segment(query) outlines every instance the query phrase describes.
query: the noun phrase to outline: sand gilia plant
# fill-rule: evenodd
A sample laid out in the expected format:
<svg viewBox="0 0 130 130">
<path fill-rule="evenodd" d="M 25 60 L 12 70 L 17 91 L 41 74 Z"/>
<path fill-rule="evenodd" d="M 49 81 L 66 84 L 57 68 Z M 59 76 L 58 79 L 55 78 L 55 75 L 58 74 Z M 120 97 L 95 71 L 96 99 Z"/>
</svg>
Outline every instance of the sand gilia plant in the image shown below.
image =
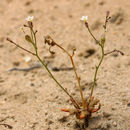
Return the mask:
<svg viewBox="0 0 130 130">
<path fill-rule="evenodd" d="M 80 80 L 81 80 L 77 73 L 73 58 L 75 50 L 74 48 L 72 55 L 67 50 L 62 47 L 49 36 L 50 35 L 45 36 L 45 43 L 49 45 L 50 46 L 49 49 L 50 53 L 55 53 L 51 51 L 51 47 L 56 46 L 60 49 L 64 51 L 68 56 L 69 57 L 72 64 L 73 70 L 77 80 L 78 85 L 81 98 L 81 100 L 80 102 L 74 99 L 74 98 L 58 81 L 52 73 L 46 64 L 44 60 L 42 60 L 40 56 L 39 57 L 37 42 L 37 35 L 36 37 L 37 31 L 34 30 L 33 21 L 33 16 L 31 17 L 26 18 L 27 22 L 28 23 L 23 26 L 30 30 L 30 34 L 29 35 L 25 35 L 25 40 L 30 43 L 33 47 L 34 48 L 34 52 L 31 51 L 24 48 L 10 39 L 11 38 L 7 38 L 8 41 L 16 46 L 21 49 L 35 56 L 39 61 L 42 65 L 47 71 L 51 77 L 56 83 L 69 97 L 74 107 L 73 109 L 68 109 L 66 108 L 60 109 L 65 112 L 69 112 L 72 115 L 76 115 L 77 119 L 84 119 L 88 121 L 92 114 L 100 109 L 101 105 L 99 100 L 93 97 L 93 91 L 96 83 L 97 75 L 98 71 L 105 56 L 106 55 L 116 51 L 121 53 L 123 56 L 123 53 L 117 50 L 112 51 L 105 54 L 104 51 L 105 39 L 106 41 L 105 37 L 107 22 L 108 22 L 110 18 L 109 16 L 109 12 L 107 12 L 105 23 L 103 27 L 104 27 L 104 34 L 100 41 L 96 39 L 94 35 L 92 33 L 89 27 L 88 20 L 87 22 L 88 17 L 86 16 L 84 16 L 80 19 L 85 23 L 85 27 L 89 30 L 88 31 L 99 46 L 101 49 L 102 55 L 98 65 L 96 66 L 93 83 L 89 97 L 87 99 L 85 98 L 84 97 L 82 90 L 82 85 L 81 87 Z M 96 109 L 95 107 L 98 105 L 98 106 Z"/>
</svg>

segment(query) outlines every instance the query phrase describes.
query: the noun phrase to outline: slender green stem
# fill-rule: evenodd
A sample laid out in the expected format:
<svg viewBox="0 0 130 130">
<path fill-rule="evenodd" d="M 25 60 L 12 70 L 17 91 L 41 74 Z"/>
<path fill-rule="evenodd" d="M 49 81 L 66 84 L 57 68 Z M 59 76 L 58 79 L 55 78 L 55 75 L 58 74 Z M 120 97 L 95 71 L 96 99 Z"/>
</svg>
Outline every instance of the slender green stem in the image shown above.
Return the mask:
<svg viewBox="0 0 130 130">
<path fill-rule="evenodd" d="M 99 45 L 101 47 L 102 55 L 100 60 L 98 66 L 96 66 L 96 70 L 95 71 L 93 84 L 91 88 L 90 98 L 90 100 L 93 94 L 93 91 L 96 84 L 97 74 L 100 66 L 104 58 L 104 42 L 103 44 L 98 41 L 92 33 L 88 25 L 88 24 L 89 23 L 85 23 L 87 24 L 87 26 L 86 26 L 90 34 L 93 38 Z"/>
<path fill-rule="evenodd" d="M 37 52 L 36 55 L 36 56 L 41 63 L 43 65 L 50 75 L 54 80 L 60 87 L 67 95 L 71 97 L 70 94 L 65 90 L 67 89 L 64 89 L 62 85 L 58 82 L 50 71 L 46 64 L 44 64 L 44 63 L 40 57 L 39 56 Z"/>
<path fill-rule="evenodd" d="M 32 51 L 27 50 L 21 46 L 11 40 L 12 39 L 7 38 L 7 40 L 11 43 L 12 43 L 21 49 L 37 57 L 37 58 L 43 66 L 43 68 L 44 66 L 46 70 L 47 70 L 51 77 L 57 84 L 70 98 L 70 99 L 74 105 L 76 107 L 74 108 L 80 109 L 79 104 L 77 102 L 68 92 L 57 80 L 53 75 L 47 66 L 44 62 L 40 57 L 38 53 L 37 45 L 36 36 L 36 32 L 34 32 L 33 28 L 30 28 L 31 37 L 33 42 L 32 41 L 33 48 L 34 46 L 35 53 L 31 52 Z"/>
<path fill-rule="evenodd" d="M 100 43 L 95 37 L 90 30 L 89 26 L 87 26 L 87 28 L 89 32 L 93 38 L 96 42 L 97 43 L 100 45 Z"/>
<path fill-rule="evenodd" d="M 104 54 L 105 56 L 114 52 L 118 52 L 122 55 L 124 55 L 124 53 L 122 51 L 114 49 L 113 51 L 108 52 Z"/>
<path fill-rule="evenodd" d="M 36 49 L 37 47 L 37 45 L 36 34 L 32 28 L 31 34 L 32 32 L 34 39 L 34 43 Z"/>
<path fill-rule="evenodd" d="M 31 27 L 30 30 L 32 41 L 34 41 L 33 38 L 34 40 L 33 33 L 33 29 Z"/>
<path fill-rule="evenodd" d="M 104 46 L 100 45 L 102 52 L 102 56 L 98 65 L 97 67 L 96 65 L 96 71 L 95 72 L 93 85 L 92 85 L 90 97 L 92 97 L 94 88 L 96 83 L 97 75 L 99 68 L 104 58 Z"/>
<path fill-rule="evenodd" d="M 57 81 L 47 66 L 44 62 L 39 56 L 37 49 L 37 47 L 35 48 L 36 56 L 42 65 L 43 65 L 50 75 L 54 80 L 60 87 L 70 98 L 71 96 L 65 88 Z"/>
<path fill-rule="evenodd" d="M 34 47 L 36 55 L 35 55 L 43 66 L 43 68 L 44 66 L 46 70 L 47 70 L 51 77 L 63 91 L 68 95 L 78 108 L 79 108 L 79 105 L 78 104 L 74 99 L 68 92 L 57 80 L 53 75 L 47 66 L 44 62 L 39 56 L 37 48 L 37 44 L 36 37 L 34 30 L 32 30 L 32 31 L 34 38 Z"/>
<path fill-rule="evenodd" d="M 13 41 L 9 38 L 7 38 L 8 41 L 16 46 L 21 49 L 33 55 L 34 55 L 36 54 L 24 48 Z"/>
<path fill-rule="evenodd" d="M 37 45 L 35 48 L 34 44 L 33 44 L 35 51 L 35 53 L 31 52 L 32 51 L 27 50 L 19 45 L 8 38 L 6 39 L 11 43 L 12 43 L 18 47 L 19 48 L 37 57 L 40 62 L 43 66 L 43 68 L 44 66 L 52 78 L 63 91 L 69 96 L 71 100 L 74 104 L 76 108 L 80 108 L 77 102 L 76 103 L 76 99 L 75 101 L 74 99 L 68 92 L 56 79 L 51 72 L 47 66 L 44 62 L 45 61 L 41 61 L 43 60 L 39 57 L 37 49 Z"/>
<path fill-rule="evenodd" d="M 66 93 L 75 104 L 78 109 L 79 107 L 78 103 L 74 100 L 74 99 L 68 92 L 56 79 L 51 72 L 47 66 L 39 56 L 37 50 L 36 51 L 36 56 L 40 62 L 43 66 L 43 68 L 44 66 L 46 70 L 47 70 L 51 77 L 63 91 Z"/>
</svg>

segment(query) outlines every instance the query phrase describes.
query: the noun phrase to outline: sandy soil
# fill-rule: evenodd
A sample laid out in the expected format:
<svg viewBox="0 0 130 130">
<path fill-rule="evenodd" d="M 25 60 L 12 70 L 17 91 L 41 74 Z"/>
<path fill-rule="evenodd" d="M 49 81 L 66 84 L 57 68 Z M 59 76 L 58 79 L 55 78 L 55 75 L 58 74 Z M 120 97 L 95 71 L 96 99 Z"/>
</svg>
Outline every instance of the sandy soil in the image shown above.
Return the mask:
<svg viewBox="0 0 130 130">
<path fill-rule="evenodd" d="M 106 11 L 110 10 L 112 18 L 109 25 L 108 25 L 107 40 L 105 47 L 106 52 L 116 49 L 122 50 L 125 54 L 124 57 L 116 53 L 106 56 L 100 69 L 98 75 L 97 85 L 94 92 L 94 96 L 101 100 L 102 108 L 96 113 L 94 113 L 90 121 L 89 129 L 94 130 L 130 130 L 130 1 L 126 0 L 50 0 L 0 0 L 0 76 L 0 123 L 6 123 L 13 126 L 13 130 L 79 130 L 78 121 L 74 116 L 70 116 L 66 113 L 60 111 L 61 108 L 73 108 L 69 100 L 69 98 L 55 83 L 49 76 L 47 72 L 42 68 L 35 69 L 27 72 L 21 71 L 17 71 L 7 72 L 7 70 L 13 67 L 25 68 L 29 66 L 24 60 L 26 56 L 30 56 L 32 59 L 31 63 L 38 62 L 35 58 L 29 54 L 20 50 L 6 41 L 6 37 L 10 37 L 24 47 L 28 49 L 32 50 L 31 46 L 24 41 L 24 35 L 20 29 L 21 26 L 26 23 L 25 18 L 30 15 L 35 17 L 34 21 L 34 25 L 38 32 L 38 38 L 39 52 L 42 58 L 44 58 L 49 64 L 49 66 L 55 76 L 62 85 L 73 95 L 80 98 L 76 80 L 72 70 L 60 71 L 53 70 L 54 67 L 60 68 L 65 67 L 71 67 L 71 63 L 68 57 L 58 49 L 54 48 L 56 54 L 54 58 L 49 58 L 48 46 L 44 44 L 44 40 L 43 36 L 49 34 L 62 46 L 70 52 L 73 47 L 77 48 L 74 59 L 78 72 L 81 78 L 81 83 L 84 89 L 84 93 L 87 97 L 90 91 L 90 87 L 92 83 L 96 64 L 97 64 L 101 55 L 100 49 L 98 45 L 96 45 L 94 41 L 84 26 L 80 21 L 80 17 L 83 15 L 88 15 L 88 21 L 93 32 L 98 39 L 103 32 L 102 27 L 104 20 Z M 0 125 L 0 130 L 7 130 L 8 128 Z M 89 50 L 94 50 L 94 54 L 89 56 Z"/>
</svg>

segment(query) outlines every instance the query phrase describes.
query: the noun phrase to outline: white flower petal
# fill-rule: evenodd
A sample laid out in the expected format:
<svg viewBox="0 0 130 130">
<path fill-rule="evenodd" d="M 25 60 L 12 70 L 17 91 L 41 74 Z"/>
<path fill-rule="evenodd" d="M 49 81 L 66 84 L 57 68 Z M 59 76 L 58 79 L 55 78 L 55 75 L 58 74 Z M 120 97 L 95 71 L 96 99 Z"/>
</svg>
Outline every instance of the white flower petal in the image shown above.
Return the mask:
<svg viewBox="0 0 130 130">
<path fill-rule="evenodd" d="M 28 21 L 33 21 L 34 17 L 35 16 L 29 16 L 25 19 Z"/>
<path fill-rule="evenodd" d="M 82 21 L 87 22 L 88 18 L 88 16 L 83 16 L 79 19 Z"/>
</svg>

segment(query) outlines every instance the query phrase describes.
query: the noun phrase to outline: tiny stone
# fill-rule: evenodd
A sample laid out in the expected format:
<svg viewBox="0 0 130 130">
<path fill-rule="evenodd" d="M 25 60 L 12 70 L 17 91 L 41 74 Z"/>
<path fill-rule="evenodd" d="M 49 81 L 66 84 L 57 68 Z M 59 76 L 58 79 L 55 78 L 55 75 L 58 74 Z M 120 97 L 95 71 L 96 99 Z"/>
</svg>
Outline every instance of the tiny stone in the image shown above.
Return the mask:
<svg viewBox="0 0 130 130">
<path fill-rule="evenodd" d="M 0 78 L 0 83 L 5 82 L 5 80 L 1 79 Z"/>
<path fill-rule="evenodd" d="M 19 66 L 20 64 L 20 62 L 16 61 L 14 62 L 13 63 L 14 66 Z"/>
<path fill-rule="evenodd" d="M 58 99 L 59 97 L 60 96 L 56 96 L 55 99 Z"/>
<path fill-rule="evenodd" d="M 82 51 L 81 53 L 78 54 L 79 57 L 82 57 L 83 55 Z"/>
<path fill-rule="evenodd" d="M 8 3 L 12 2 L 12 0 L 7 0 Z"/>
<path fill-rule="evenodd" d="M 50 126 L 49 128 L 48 126 L 47 130 L 51 130 Z"/>
<path fill-rule="evenodd" d="M 27 12 L 30 14 L 34 13 L 34 10 L 32 9 Z"/>
<path fill-rule="evenodd" d="M 25 6 L 29 6 L 31 3 L 32 2 L 28 1 L 25 3 Z"/>
<path fill-rule="evenodd" d="M 115 110 L 116 109 L 112 107 L 111 110 Z"/>
<path fill-rule="evenodd" d="M 87 58 L 95 54 L 96 51 L 93 49 L 89 49 L 87 50 L 86 50 L 83 56 L 85 57 L 83 58 Z"/>
<path fill-rule="evenodd" d="M 118 57 L 118 54 L 116 53 L 111 56 L 115 57 Z"/>
<path fill-rule="evenodd" d="M 33 83 L 30 84 L 32 88 L 33 87 L 36 85 Z"/>
<path fill-rule="evenodd" d="M 45 114 L 46 115 L 48 115 L 47 111 Z"/>
<path fill-rule="evenodd" d="M 54 123 L 53 121 L 49 120 L 48 123 L 48 125 L 50 125 Z"/>
<path fill-rule="evenodd" d="M 105 3 L 105 1 L 101 1 L 97 4 L 102 5 L 106 4 Z"/>
<path fill-rule="evenodd" d="M 67 117 L 64 116 L 57 121 L 59 121 L 63 123 L 63 122 L 67 122 Z"/>
<path fill-rule="evenodd" d="M 3 48 L 5 46 L 2 44 L 1 43 L 0 48 Z"/>
<path fill-rule="evenodd" d="M 114 120 L 113 124 L 116 128 L 117 124 Z"/>
<path fill-rule="evenodd" d="M 130 107 L 130 103 L 128 103 L 127 106 Z"/>
<path fill-rule="evenodd" d="M 58 7 L 58 5 L 55 5 L 54 8 L 57 9 Z"/>
<path fill-rule="evenodd" d="M 103 112 L 104 117 L 106 117 L 106 118 L 111 116 L 111 114 L 106 112 Z"/>
<path fill-rule="evenodd" d="M 0 42 L 4 42 L 4 39 L 6 38 L 2 37 L 0 38 Z"/>
<path fill-rule="evenodd" d="M 90 3 L 85 3 L 84 7 L 89 7 L 90 5 Z"/>
<path fill-rule="evenodd" d="M 55 67 L 53 67 L 52 70 L 57 72 L 60 71 L 59 68 Z"/>
<path fill-rule="evenodd" d="M 74 17 L 70 14 L 67 16 L 70 18 Z"/>
<path fill-rule="evenodd" d="M 83 85 L 82 90 L 83 91 L 86 89 Z"/>
<path fill-rule="evenodd" d="M 70 126 L 70 123 L 67 123 L 67 126 Z"/>
</svg>

